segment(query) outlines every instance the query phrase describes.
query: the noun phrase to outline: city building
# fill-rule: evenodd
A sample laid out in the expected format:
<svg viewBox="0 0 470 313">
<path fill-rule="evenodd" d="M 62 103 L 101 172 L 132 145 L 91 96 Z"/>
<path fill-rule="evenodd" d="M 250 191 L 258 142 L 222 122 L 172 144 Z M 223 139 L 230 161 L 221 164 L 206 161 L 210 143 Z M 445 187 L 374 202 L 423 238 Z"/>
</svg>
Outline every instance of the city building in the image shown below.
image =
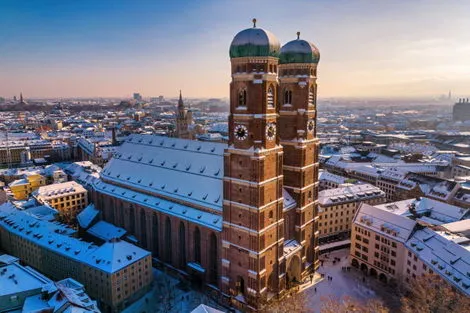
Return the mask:
<svg viewBox="0 0 470 313">
<path fill-rule="evenodd" d="M 453 120 L 456 121 L 465 121 L 470 120 L 470 103 L 468 98 L 466 99 L 461 98 L 458 102 L 454 104 L 453 109 Z"/>
<path fill-rule="evenodd" d="M 193 139 L 194 135 L 192 131 L 193 123 L 192 111 L 191 108 L 187 109 L 186 110 L 182 97 L 181 89 L 180 92 L 177 109 L 176 116 L 176 131 L 175 135 L 177 138 L 188 139 Z"/>
<path fill-rule="evenodd" d="M 8 186 L 10 190 L 13 195 L 14 199 L 19 200 L 24 200 L 28 198 L 30 194 L 46 184 L 46 178 L 40 174 L 32 173 L 27 173 L 24 178 L 13 181 Z"/>
<path fill-rule="evenodd" d="M 426 273 L 435 273 L 465 295 L 470 296 L 470 279 L 467 274 L 470 269 L 470 251 L 469 247 L 470 237 L 469 210 L 454 206 L 428 198 L 419 198 L 372 206 L 364 203 L 360 206 L 354 218 L 351 238 L 350 259 L 352 265 L 359 268 L 366 274 L 386 282 L 394 281 L 404 283 L 408 283 L 416 277 Z"/>
<path fill-rule="evenodd" d="M 149 252 L 127 242 L 118 239 L 107 242 L 100 246 L 69 236 L 76 231 L 58 223 L 42 220 L 15 208 L 11 204 L 7 203 L 0 207 L 0 236 L 1 246 L 6 252 L 19 258 L 26 264 L 33 267 L 54 280 L 61 280 L 67 278 L 72 278 L 82 283 L 91 297 L 97 300 L 100 307 L 104 312 L 118 312 L 147 292 L 153 279 L 151 256 Z"/>
<path fill-rule="evenodd" d="M 34 270 L 34 269 L 20 265 L 18 258 L 5 254 L 0 255 L 0 312 L 8 312 L 22 309 L 25 299 L 30 296 L 40 294 L 46 286 L 52 283 L 52 281 Z"/>
<path fill-rule="evenodd" d="M 81 185 L 73 181 L 62 183 L 49 185 L 40 187 L 34 194 L 34 196 L 39 202 L 48 204 L 57 210 L 61 216 L 63 216 L 70 221 L 75 220 L 78 213 L 88 205 L 88 191 Z"/>
<path fill-rule="evenodd" d="M 318 51 L 313 44 L 298 37 L 281 48 L 279 42 L 273 34 L 255 25 L 235 35 L 230 47 L 231 69 L 229 131 L 228 144 L 159 137 L 152 135 L 131 135 L 119 148 L 100 174 L 100 181 L 94 183 L 94 202 L 106 221 L 123 228 L 138 241 L 139 245 L 152 251 L 154 260 L 161 263 L 211 287 L 216 286 L 226 301 L 245 310 L 257 309 L 261 304 L 260 300 L 282 295 L 287 289 L 307 279 L 319 267 L 317 230 L 318 158 L 319 141 L 316 136 L 316 109 Z"/>
<path fill-rule="evenodd" d="M 348 240 L 350 237 L 352 220 L 357 210 L 358 206 L 362 203 L 366 203 L 372 205 L 380 204 L 385 202 L 385 193 L 379 188 L 369 184 L 359 184 L 355 185 L 320 191 L 318 197 L 318 211 L 319 219 L 318 223 L 319 237 L 319 244 L 335 241 Z"/>
</svg>

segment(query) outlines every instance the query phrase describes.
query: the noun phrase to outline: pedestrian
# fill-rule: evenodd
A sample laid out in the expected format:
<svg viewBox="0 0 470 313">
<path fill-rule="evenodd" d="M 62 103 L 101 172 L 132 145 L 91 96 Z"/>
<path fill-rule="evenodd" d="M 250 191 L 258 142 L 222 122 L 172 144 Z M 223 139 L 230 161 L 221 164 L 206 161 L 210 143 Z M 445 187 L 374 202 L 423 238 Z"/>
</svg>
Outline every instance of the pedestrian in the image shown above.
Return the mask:
<svg viewBox="0 0 470 313">
<path fill-rule="evenodd" d="M 314 290 L 315 294 L 317 292 L 317 288 L 315 286 Z"/>
<path fill-rule="evenodd" d="M 310 274 L 310 281 L 312 284 L 313 278 L 313 274 Z"/>
</svg>

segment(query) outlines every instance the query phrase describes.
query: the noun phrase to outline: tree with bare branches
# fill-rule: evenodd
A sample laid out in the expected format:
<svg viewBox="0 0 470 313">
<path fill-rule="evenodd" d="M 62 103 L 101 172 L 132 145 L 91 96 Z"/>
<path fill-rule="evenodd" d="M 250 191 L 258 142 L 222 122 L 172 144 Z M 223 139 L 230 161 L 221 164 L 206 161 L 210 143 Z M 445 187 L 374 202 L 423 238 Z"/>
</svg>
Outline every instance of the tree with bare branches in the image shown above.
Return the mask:
<svg viewBox="0 0 470 313">
<path fill-rule="evenodd" d="M 448 313 L 446 312 L 460 313 L 469 312 L 470 304 L 470 298 L 462 294 L 453 288 L 446 282 L 444 282 L 440 276 L 434 274 L 432 275 L 425 275 L 417 278 L 412 281 L 408 292 L 402 299 L 402 313 L 413 313 L 417 312 L 424 313 Z"/>
<path fill-rule="evenodd" d="M 361 313 L 390 313 L 389 309 L 383 305 L 383 303 L 377 300 L 371 300 L 365 303 L 362 303 L 355 299 L 351 297 L 344 297 L 339 299 L 331 296 L 329 297 L 322 298 L 322 304 L 321 313 L 350 313 L 354 312 Z"/>
</svg>

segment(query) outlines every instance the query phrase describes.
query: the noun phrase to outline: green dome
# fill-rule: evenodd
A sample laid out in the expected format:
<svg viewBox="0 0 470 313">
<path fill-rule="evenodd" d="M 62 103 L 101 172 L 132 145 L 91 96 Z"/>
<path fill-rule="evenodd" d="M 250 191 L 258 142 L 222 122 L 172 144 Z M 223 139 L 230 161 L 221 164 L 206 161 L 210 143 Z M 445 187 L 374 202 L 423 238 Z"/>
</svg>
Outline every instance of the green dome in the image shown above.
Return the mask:
<svg viewBox="0 0 470 313">
<path fill-rule="evenodd" d="M 260 28 L 254 27 L 243 30 L 236 35 L 233 40 L 230 47 L 230 58 L 249 57 L 267 57 L 265 56 L 279 57 L 280 44 L 277 38 L 270 32 Z"/>
<path fill-rule="evenodd" d="M 295 40 L 290 41 L 281 48 L 279 57 L 280 59 L 280 64 L 297 63 L 318 63 L 320 59 L 320 54 L 318 48 L 310 42 L 298 38 Z"/>
</svg>

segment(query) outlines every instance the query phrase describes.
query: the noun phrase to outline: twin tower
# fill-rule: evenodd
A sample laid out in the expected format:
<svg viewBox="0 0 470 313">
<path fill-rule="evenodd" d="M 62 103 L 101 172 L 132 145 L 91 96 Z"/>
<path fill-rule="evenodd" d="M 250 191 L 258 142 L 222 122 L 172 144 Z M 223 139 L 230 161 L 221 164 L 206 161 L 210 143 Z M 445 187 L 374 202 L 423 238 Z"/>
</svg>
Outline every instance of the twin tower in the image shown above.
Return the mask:
<svg viewBox="0 0 470 313">
<path fill-rule="evenodd" d="M 316 121 L 317 67 L 320 55 L 318 49 L 311 43 L 299 37 L 281 47 L 279 41 L 272 33 L 256 26 L 256 20 L 253 20 L 253 26 L 238 33 L 231 42 L 230 51 L 232 80 L 230 91 L 229 143 L 224 155 L 224 203 L 223 216 L 221 288 L 224 293 L 233 296 L 237 303 L 255 308 L 264 300 L 268 301 L 271 297 L 281 295 L 289 288 L 308 280 L 318 267 L 317 212 L 318 178 L 318 155 L 319 141 L 316 135 Z"/>
</svg>

